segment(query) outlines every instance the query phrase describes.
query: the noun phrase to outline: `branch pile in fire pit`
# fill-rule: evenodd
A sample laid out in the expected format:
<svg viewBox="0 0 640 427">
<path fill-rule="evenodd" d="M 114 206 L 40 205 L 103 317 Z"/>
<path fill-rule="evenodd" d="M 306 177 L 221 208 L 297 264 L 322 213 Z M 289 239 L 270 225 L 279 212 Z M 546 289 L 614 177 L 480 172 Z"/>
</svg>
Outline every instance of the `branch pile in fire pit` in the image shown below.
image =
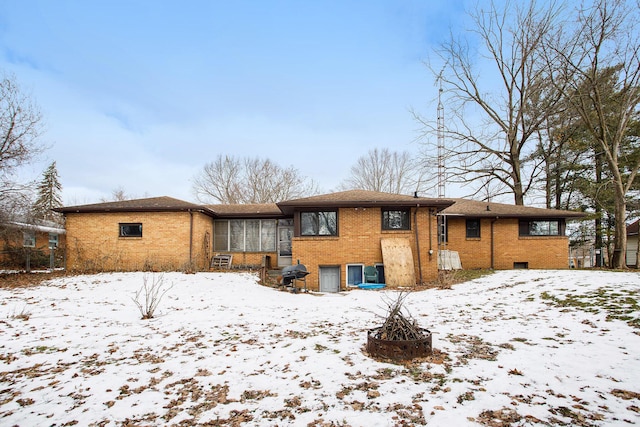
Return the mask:
<svg viewBox="0 0 640 427">
<path fill-rule="evenodd" d="M 405 341 L 420 340 L 425 338 L 425 330 L 419 327 L 416 321 L 410 317 L 406 317 L 403 313 L 403 304 L 408 294 L 400 292 L 396 300 L 388 302 L 388 312 L 385 320 L 382 326 L 376 331 L 375 338 L 383 340 L 400 341 Z"/>
</svg>

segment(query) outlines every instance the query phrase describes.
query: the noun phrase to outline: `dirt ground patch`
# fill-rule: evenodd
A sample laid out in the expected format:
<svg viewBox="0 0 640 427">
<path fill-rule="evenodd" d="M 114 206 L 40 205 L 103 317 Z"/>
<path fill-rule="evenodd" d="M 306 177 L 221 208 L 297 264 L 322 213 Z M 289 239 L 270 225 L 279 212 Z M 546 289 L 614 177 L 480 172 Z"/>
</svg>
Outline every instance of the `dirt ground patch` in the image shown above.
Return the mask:
<svg viewBox="0 0 640 427">
<path fill-rule="evenodd" d="M 66 271 L 56 270 L 52 272 L 33 272 L 29 273 L 23 272 L 0 273 L 0 289 L 20 288 L 39 285 L 45 281 L 57 278 L 67 276 Z"/>
</svg>

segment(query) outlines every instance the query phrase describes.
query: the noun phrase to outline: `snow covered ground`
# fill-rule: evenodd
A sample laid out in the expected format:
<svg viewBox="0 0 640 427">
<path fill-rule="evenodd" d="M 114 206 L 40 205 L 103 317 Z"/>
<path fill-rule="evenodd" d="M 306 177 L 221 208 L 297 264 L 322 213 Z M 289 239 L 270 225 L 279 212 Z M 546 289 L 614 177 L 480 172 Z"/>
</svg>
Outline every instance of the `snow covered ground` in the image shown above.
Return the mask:
<svg viewBox="0 0 640 427">
<path fill-rule="evenodd" d="M 404 365 L 375 361 L 364 353 L 367 329 L 380 325 L 393 292 L 356 290 L 338 294 L 291 294 L 258 285 L 256 277 L 247 273 L 165 273 L 162 279 L 164 287 L 174 284 L 161 301 L 155 318 L 143 321 L 132 299 L 143 283 L 143 273 L 117 273 L 57 278 L 34 288 L 0 289 L 0 426 L 110 426 L 133 425 L 335 426 L 592 425 L 640 425 L 640 274 L 619 272 L 518 270 L 501 272 L 445 290 L 425 290 L 408 295 L 405 310 L 433 333 L 433 344 L 440 359 Z"/>
</svg>

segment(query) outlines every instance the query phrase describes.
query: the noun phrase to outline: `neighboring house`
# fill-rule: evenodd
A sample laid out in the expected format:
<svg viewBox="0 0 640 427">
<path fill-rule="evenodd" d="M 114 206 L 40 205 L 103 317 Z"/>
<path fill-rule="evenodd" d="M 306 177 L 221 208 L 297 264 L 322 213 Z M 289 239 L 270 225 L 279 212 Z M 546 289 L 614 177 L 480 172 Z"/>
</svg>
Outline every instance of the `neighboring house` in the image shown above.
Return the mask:
<svg viewBox="0 0 640 427">
<path fill-rule="evenodd" d="M 205 270 L 214 254 L 230 254 L 234 266 L 261 266 L 267 260 L 275 267 L 302 263 L 308 271 L 306 288 L 334 293 L 363 282 L 365 267 L 376 267 L 377 281 L 396 287 L 431 281 L 438 276 L 438 250 L 445 249 L 459 253 L 463 268 L 568 268 L 568 239 L 564 234 L 565 220 L 583 216 L 579 213 L 454 199 L 427 198 L 359 190 L 346 191 L 261 205 L 197 205 L 166 197 L 58 208 L 65 215 L 67 227 L 67 260 L 69 270 L 96 270 L 181 269 L 187 266 Z"/>
<path fill-rule="evenodd" d="M 637 220 L 631 224 L 627 226 L 627 242 L 626 261 L 626 265 L 630 267 L 638 267 L 638 253 L 639 249 L 638 240 L 640 224 L 640 220 Z"/>
<path fill-rule="evenodd" d="M 7 268 L 27 268 L 27 258 L 30 266 L 37 268 L 50 266 L 50 260 L 51 248 L 55 251 L 55 255 L 60 254 L 60 260 L 56 264 L 62 264 L 62 256 L 64 252 L 66 231 L 61 225 L 48 221 L 36 220 L 31 222 L 21 221 L 11 221 L 0 225 L 1 246 L 0 255 L 0 266 Z"/>
</svg>

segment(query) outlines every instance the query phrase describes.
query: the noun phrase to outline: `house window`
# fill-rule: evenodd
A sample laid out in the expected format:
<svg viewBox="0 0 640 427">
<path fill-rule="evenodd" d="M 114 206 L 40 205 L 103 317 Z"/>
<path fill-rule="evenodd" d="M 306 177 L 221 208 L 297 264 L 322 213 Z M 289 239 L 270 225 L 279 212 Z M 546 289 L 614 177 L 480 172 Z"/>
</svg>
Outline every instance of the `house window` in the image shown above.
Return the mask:
<svg viewBox="0 0 640 427">
<path fill-rule="evenodd" d="M 23 247 L 35 247 L 36 243 L 36 235 L 35 231 L 23 231 Z"/>
<path fill-rule="evenodd" d="M 49 233 L 49 248 L 57 248 L 58 246 L 58 234 L 53 233 Z"/>
<path fill-rule="evenodd" d="M 375 266 L 378 273 L 378 283 L 385 283 L 384 266 L 383 264 L 376 264 Z"/>
<path fill-rule="evenodd" d="M 119 237 L 142 237 L 142 223 L 119 223 Z"/>
<path fill-rule="evenodd" d="M 480 238 L 481 236 L 480 232 L 481 228 L 480 221 L 479 219 L 467 219 L 466 222 L 466 238 Z"/>
<path fill-rule="evenodd" d="M 253 219 L 251 220 L 218 220 L 214 221 L 214 251 L 249 252 L 272 252 L 276 250 L 276 220 L 263 220 Z"/>
<path fill-rule="evenodd" d="M 525 220 L 519 222 L 519 236 L 558 236 L 564 232 L 563 227 L 564 223 L 560 220 Z"/>
<path fill-rule="evenodd" d="M 410 210 L 408 209 L 395 210 L 387 209 L 382 209 L 382 230 L 410 230 Z"/>
<path fill-rule="evenodd" d="M 317 212 L 300 212 L 300 219 L 301 227 L 300 231 L 302 236 L 337 236 L 337 211 L 319 211 Z"/>
<path fill-rule="evenodd" d="M 347 286 L 356 286 L 363 283 L 363 276 L 364 264 L 349 264 L 345 267 L 347 268 Z"/>
</svg>

